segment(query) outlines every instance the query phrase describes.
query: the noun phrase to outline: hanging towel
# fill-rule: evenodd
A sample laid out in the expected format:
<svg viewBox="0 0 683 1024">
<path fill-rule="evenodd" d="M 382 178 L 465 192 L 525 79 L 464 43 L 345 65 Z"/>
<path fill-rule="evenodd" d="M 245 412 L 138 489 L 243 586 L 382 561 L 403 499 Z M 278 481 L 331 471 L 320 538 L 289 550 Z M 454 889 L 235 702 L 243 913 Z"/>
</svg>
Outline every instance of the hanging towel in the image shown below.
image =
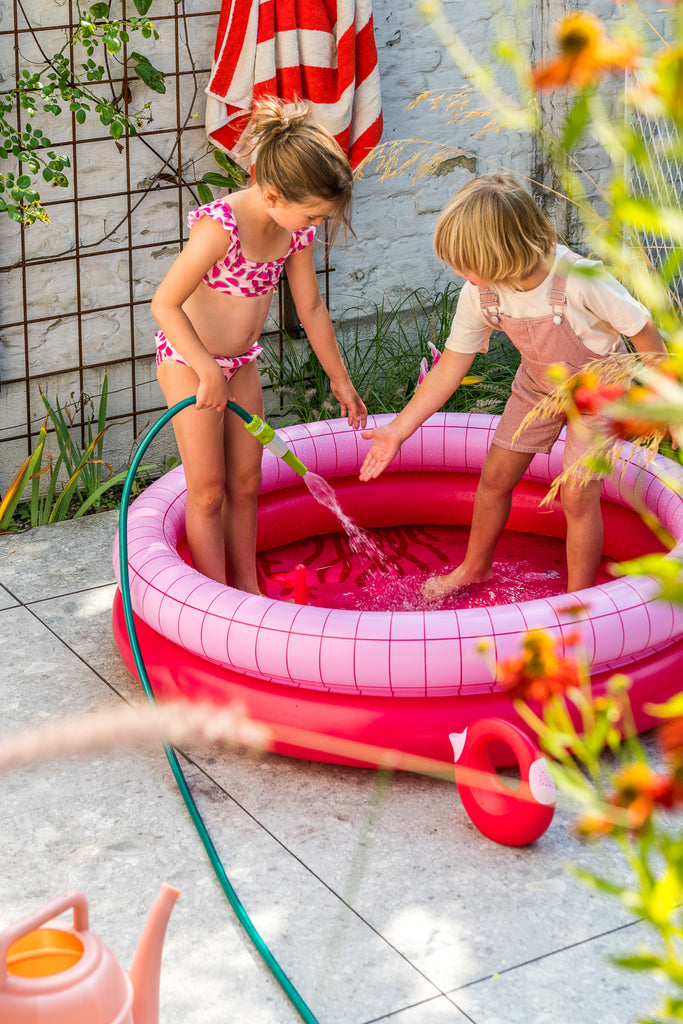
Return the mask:
<svg viewBox="0 0 683 1024">
<path fill-rule="evenodd" d="M 308 100 L 314 120 L 333 134 L 355 168 L 381 138 L 382 118 L 377 52 L 374 37 L 371 0 L 223 0 L 211 77 L 207 88 L 206 127 L 210 141 L 248 171 L 250 163 L 243 137 L 256 101 L 274 95 L 289 103 L 297 99 Z"/>
</svg>

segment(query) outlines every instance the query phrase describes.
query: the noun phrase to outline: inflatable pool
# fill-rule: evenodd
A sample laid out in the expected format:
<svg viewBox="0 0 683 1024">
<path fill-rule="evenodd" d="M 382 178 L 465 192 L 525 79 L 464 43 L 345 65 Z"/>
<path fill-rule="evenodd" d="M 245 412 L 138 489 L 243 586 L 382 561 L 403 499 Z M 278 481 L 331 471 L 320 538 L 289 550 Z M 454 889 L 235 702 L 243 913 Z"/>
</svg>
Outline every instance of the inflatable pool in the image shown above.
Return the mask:
<svg viewBox="0 0 683 1024">
<path fill-rule="evenodd" d="M 515 657 L 528 630 L 545 629 L 560 640 L 581 633 L 596 693 L 614 672 L 628 673 L 638 729 L 652 725 L 643 705 L 675 693 L 683 649 L 683 611 L 656 597 L 658 585 L 651 577 L 615 578 L 583 591 L 488 607 L 383 612 L 321 607 L 250 595 L 208 580 L 188 565 L 177 549 L 184 538 L 185 481 L 181 466 L 154 483 L 131 506 L 128 518 L 129 570 L 132 602 L 145 664 L 158 697 L 240 703 L 250 715 L 271 727 L 274 750 L 296 756 L 352 764 L 380 764 L 387 749 L 442 761 L 453 760 L 449 736 L 485 716 L 520 722 L 492 673 L 491 664 Z M 497 421 L 493 416 L 441 413 L 434 416 L 403 446 L 395 462 L 377 481 L 361 484 L 356 477 L 368 445 L 343 419 L 302 425 L 279 431 L 287 444 L 309 469 L 331 481 L 343 510 L 362 526 L 469 523 L 478 475 Z M 603 484 L 606 556 L 617 561 L 662 548 L 633 507 L 646 507 L 675 539 L 674 557 L 683 551 L 683 470 L 675 464 L 623 444 L 617 473 Z M 266 451 L 258 518 L 258 549 L 262 552 L 302 538 L 326 534 L 340 528 L 331 512 L 317 503 L 292 469 Z M 548 456 L 537 455 L 516 492 L 508 532 L 539 537 L 563 537 L 565 520 L 557 503 L 548 511 L 538 507 L 550 481 L 561 471 L 563 439 Z M 134 673 L 119 594 L 114 607 L 114 633 L 125 661 Z M 490 647 L 488 658 L 481 653 L 482 641 Z"/>
</svg>

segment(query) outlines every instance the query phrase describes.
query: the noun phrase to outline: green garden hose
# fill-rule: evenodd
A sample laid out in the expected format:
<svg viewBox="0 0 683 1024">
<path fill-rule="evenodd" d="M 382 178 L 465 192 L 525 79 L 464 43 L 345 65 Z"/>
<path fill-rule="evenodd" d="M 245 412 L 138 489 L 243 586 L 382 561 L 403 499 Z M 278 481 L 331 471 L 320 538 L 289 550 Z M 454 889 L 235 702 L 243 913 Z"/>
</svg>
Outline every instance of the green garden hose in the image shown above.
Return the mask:
<svg viewBox="0 0 683 1024">
<path fill-rule="evenodd" d="M 289 979 L 258 932 L 234 890 L 185 779 L 175 752 L 168 744 L 164 744 L 164 749 L 180 792 L 218 880 L 237 918 L 273 976 L 306 1024 L 318 1024 L 317 1020 Z M 133 458 L 124 483 L 119 516 L 119 540 L 120 586 L 128 637 L 140 681 L 145 694 L 152 704 L 156 701 L 143 660 L 137 635 L 131 601 L 128 562 L 127 513 L 133 483 L 143 455 L 151 441 L 169 420 L 184 408 L 196 402 L 196 396 L 191 396 L 166 411 L 147 433 Z M 236 403 L 228 402 L 228 407 L 243 420 L 247 429 L 302 476 L 307 472 L 306 467 L 291 453 L 269 425 L 248 413 Z"/>
</svg>

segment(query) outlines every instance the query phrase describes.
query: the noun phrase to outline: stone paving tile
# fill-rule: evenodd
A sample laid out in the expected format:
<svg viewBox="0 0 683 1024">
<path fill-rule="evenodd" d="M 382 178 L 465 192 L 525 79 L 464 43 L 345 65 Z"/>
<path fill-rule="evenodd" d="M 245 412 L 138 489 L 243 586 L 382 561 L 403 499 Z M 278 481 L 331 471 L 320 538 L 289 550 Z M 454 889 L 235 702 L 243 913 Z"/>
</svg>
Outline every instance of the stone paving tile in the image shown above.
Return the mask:
<svg viewBox="0 0 683 1024">
<path fill-rule="evenodd" d="M 652 982 L 609 966 L 608 954 L 636 945 L 643 932 L 615 903 L 584 888 L 565 869 L 570 861 L 614 875 L 622 866 L 609 846 L 582 847 L 572 835 L 573 809 L 561 798 L 552 827 L 531 849 L 517 850 L 491 844 L 477 832 L 464 814 L 454 784 L 404 773 L 384 782 L 370 771 L 205 746 L 181 762 L 230 878 L 266 942 L 322 1024 L 365 1024 L 382 1019 L 400 1024 L 595 1024 L 627 1024 L 653 1000 Z M 161 750 L 107 753 L 16 769 L 2 776 L 4 825 L 0 882 L 0 925 L 13 921 L 65 888 L 82 888 L 91 903 L 91 925 L 129 967 L 144 918 L 163 880 L 183 890 L 169 925 L 162 974 L 162 1024 L 285 1024 L 300 1019 L 263 964 L 229 909 L 181 800 Z M 4 730 L 141 698 L 139 687 L 122 665 L 111 634 L 110 611 L 114 591 L 111 549 L 117 514 L 111 513 L 18 535 L 0 535 L 0 656 L 11 669 L 0 678 Z"/>
<path fill-rule="evenodd" d="M 120 657 L 111 629 L 111 610 L 116 588 L 116 584 L 107 584 L 82 591 L 33 603 L 30 607 L 33 614 L 60 638 L 118 694 L 128 700 L 136 701 L 142 698 L 142 690 L 138 682 L 131 676 Z"/>
<path fill-rule="evenodd" d="M 204 770 L 296 856 L 444 992 L 625 924 L 631 918 L 617 903 L 583 886 L 566 870 L 569 860 L 617 877 L 624 867 L 612 846 L 585 847 L 571 834 L 575 812 L 561 796 L 555 818 L 546 834 L 531 848 L 517 849 L 496 845 L 483 837 L 468 820 L 452 783 L 406 773 L 398 774 L 386 785 L 379 784 L 374 771 L 312 763 L 268 755 L 250 763 L 240 763 L 239 753 L 214 751 L 213 756 L 196 755 Z"/>
<path fill-rule="evenodd" d="M 18 602 L 16 600 L 4 587 L 0 586 L 0 610 L 2 610 L 16 606 Z"/>
<path fill-rule="evenodd" d="M 93 902 L 92 920 L 100 922 L 122 963 L 129 963 L 146 908 L 161 880 L 177 886 L 184 893 L 169 927 L 169 947 L 164 959 L 173 996 L 166 996 L 166 1021 L 286 1021 L 298 1019 L 246 940 L 215 880 L 161 753 L 143 754 L 136 752 L 69 759 L 18 769 L 3 776 L 3 860 L 7 866 L 0 876 L 0 919 L 8 924 L 63 891 L 78 887 Z M 227 864 L 234 862 L 235 878 L 253 907 L 254 922 L 269 943 L 280 949 L 295 984 L 307 987 L 318 1001 L 345 1008 L 338 1021 L 364 1021 L 368 1004 L 374 1017 L 387 1008 L 387 991 L 380 986 L 375 993 L 358 985 L 358 978 L 374 973 L 390 982 L 391 1009 L 435 994 L 431 985 L 236 804 L 192 766 L 187 772 L 200 800 L 210 803 L 214 824 L 218 811 L 225 815 L 220 843 Z M 18 669 L 1 684 L 5 731 L 77 711 L 117 707 L 118 700 L 99 678 L 25 607 L 2 612 L 2 655 Z M 349 945 L 342 964 L 318 958 L 320 936 L 327 935 L 328 945 L 341 931 Z M 190 1007 L 178 984 L 182 976 L 189 991 L 202 997 Z"/>
<path fill-rule="evenodd" d="M 657 1005 L 663 991 L 652 976 L 621 970 L 610 963 L 609 957 L 635 951 L 638 946 L 652 940 L 645 923 L 635 922 L 627 927 L 581 945 L 571 947 L 519 968 L 449 994 L 475 1024 L 587 1024 L 591 1021 L 603 1024 L 634 1024 Z"/>
<path fill-rule="evenodd" d="M 0 535 L 0 582 L 16 599 L 25 603 L 65 594 L 76 593 L 91 587 L 113 582 L 112 546 L 118 520 L 118 512 L 112 511 L 37 528 L 24 533 Z"/>
</svg>

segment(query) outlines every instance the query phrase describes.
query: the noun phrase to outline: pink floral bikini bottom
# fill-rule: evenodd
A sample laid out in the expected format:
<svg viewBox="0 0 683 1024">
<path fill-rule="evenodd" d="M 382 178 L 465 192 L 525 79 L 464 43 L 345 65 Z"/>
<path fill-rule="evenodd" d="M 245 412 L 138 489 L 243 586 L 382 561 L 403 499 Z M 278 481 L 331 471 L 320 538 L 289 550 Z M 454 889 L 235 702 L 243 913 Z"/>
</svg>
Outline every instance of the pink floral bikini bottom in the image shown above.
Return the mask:
<svg viewBox="0 0 683 1024">
<path fill-rule="evenodd" d="M 214 356 L 215 361 L 221 368 L 226 380 L 230 381 L 240 367 L 254 361 L 263 350 L 257 342 L 245 353 L 236 357 Z M 168 360 L 177 362 L 183 365 L 189 365 L 172 346 L 166 337 L 163 331 L 157 331 L 154 336 L 156 344 L 156 365 Z"/>
</svg>

